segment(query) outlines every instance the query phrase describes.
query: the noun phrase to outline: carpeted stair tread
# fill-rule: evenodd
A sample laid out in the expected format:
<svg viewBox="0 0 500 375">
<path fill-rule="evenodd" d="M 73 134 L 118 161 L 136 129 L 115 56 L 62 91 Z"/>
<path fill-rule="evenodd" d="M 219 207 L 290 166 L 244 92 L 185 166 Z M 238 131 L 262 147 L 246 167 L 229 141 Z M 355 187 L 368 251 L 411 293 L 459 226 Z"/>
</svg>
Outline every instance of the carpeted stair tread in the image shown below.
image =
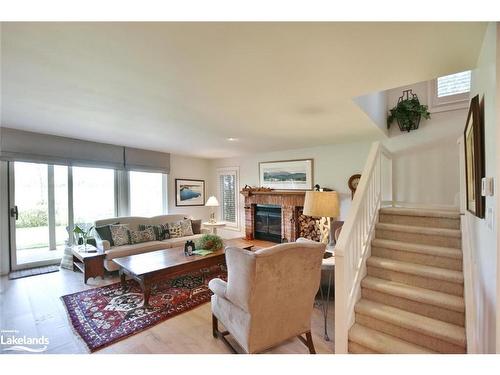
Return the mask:
<svg viewBox="0 0 500 375">
<path fill-rule="evenodd" d="M 456 345 L 465 348 L 466 342 L 465 329 L 459 326 L 402 310 L 394 307 L 371 301 L 362 299 L 356 304 L 355 309 L 356 313 L 362 314 L 400 327 Z"/>
<path fill-rule="evenodd" d="M 355 323 L 349 331 L 349 340 L 378 353 L 410 354 L 431 354 L 435 353 L 434 351 L 421 347 L 397 338 Z"/>
<path fill-rule="evenodd" d="M 464 298 L 449 294 L 427 289 L 407 285 L 370 276 L 368 276 L 363 279 L 361 284 L 363 288 L 374 290 L 383 293 L 418 302 L 427 304 L 462 313 L 465 313 L 465 307 Z"/>
<path fill-rule="evenodd" d="M 432 236 L 436 236 L 457 238 L 461 238 L 461 231 L 457 229 L 433 228 L 424 227 L 416 226 L 404 225 L 385 223 L 376 223 L 376 230 L 390 231 L 403 232 L 408 233 L 425 235 Z"/>
<path fill-rule="evenodd" d="M 409 274 L 419 276 L 426 278 L 430 278 L 454 283 L 463 284 L 464 281 L 462 272 L 441 268 L 405 262 L 389 259 L 371 256 L 367 261 L 367 266 L 385 269 L 390 271 Z"/>
<path fill-rule="evenodd" d="M 430 245 L 411 243 L 400 241 L 391 240 L 383 239 L 374 239 L 372 242 L 372 247 L 384 248 L 394 250 L 410 252 L 456 259 L 462 259 L 462 250 L 454 248 Z"/>
<path fill-rule="evenodd" d="M 396 215 L 407 216 L 430 217 L 435 218 L 460 219 L 460 214 L 458 211 L 454 211 L 426 209 L 411 208 L 391 207 L 381 208 L 379 213 L 383 214 Z"/>
</svg>

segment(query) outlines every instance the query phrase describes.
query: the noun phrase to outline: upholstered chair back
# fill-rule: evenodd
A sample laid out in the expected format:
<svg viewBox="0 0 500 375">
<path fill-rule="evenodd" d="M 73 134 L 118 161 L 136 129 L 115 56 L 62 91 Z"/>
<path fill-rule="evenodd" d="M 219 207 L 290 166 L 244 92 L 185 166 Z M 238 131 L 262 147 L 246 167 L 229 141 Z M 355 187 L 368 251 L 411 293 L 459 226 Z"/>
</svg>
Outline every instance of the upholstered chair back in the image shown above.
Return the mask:
<svg viewBox="0 0 500 375">
<path fill-rule="evenodd" d="M 260 351 L 278 344 L 284 340 L 310 330 L 312 310 L 315 296 L 319 287 L 321 272 L 321 265 L 325 249 L 324 244 L 302 239 L 294 243 L 281 244 L 253 252 L 235 248 L 226 248 L 226 259 L 228 270 L 228 278 L 226 294 L 227 299 L 249 314 L 250 320 L 245 333 L 241 332 L 249 352 Z"/>
</svg>

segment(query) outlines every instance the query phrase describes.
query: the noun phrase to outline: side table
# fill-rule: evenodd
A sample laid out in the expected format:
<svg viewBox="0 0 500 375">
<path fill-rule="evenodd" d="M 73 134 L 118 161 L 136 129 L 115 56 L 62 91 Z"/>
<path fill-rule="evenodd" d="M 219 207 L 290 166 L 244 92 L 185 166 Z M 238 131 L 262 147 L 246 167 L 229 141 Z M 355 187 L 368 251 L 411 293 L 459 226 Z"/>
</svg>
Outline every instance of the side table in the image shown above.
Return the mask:
<svg viewBox="0 0 500 375">
<path fill-rule="evenodd" d="M 216 235 L 217 233 L 217 228 L 221 228 L 226 226 L 226 223 L 222 222 L 211 223 L 209 222 L 205 222 L 204 221 L 203 226 L 207 227 L 211 229 L 212 234 Z"/>
<path fill-rule="evenodd" d="M 101 251 L 90 245 L 87 245 L 87 251 L 84 250 L 83 246 L 72 246 L 73 262 L 73 269 L 74 271 L 78 270 L 82 272 L 84 276 L 84 283 L 86 284 L 88 279 L 92 277 L 99 277 L 104 278 L 105 272 L 104 265 L 105 253 Z M 90 253 L 89 250 L 93 250 Z"/>
</svg>

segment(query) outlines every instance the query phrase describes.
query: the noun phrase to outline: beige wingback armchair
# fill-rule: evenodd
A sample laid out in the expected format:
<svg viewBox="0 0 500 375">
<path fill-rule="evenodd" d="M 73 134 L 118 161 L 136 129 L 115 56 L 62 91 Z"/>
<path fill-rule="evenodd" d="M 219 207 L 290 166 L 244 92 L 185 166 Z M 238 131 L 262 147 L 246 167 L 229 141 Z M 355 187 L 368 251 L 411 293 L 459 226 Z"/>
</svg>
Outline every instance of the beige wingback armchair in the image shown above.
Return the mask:
<svg viewBox="0 0 500 375">
<path fill-rule="evenodd" d="M 281 244 L 254 252 L 237 248 L 227 248 L 225 253 L 228 270 L 228 283 L 220 279 L 210 280 L 209 287 L 214 293 L 211 300 L 214 337 L 220 338 L 236 352 L 225 337 L 229 333 L 247 353 L 261 352 L 295 336 L 308 346 L 310 353 L 315 353 L 311 332 L 311 317 L 315 296 L 319 288 L 322 260 L 326 245 L 301 238 L 295 243 Z M 219 332 L 218 321 L 222 323 L 227 331 Z M 301 334 L 306 334 L 305 340 Z"/>
</svg>

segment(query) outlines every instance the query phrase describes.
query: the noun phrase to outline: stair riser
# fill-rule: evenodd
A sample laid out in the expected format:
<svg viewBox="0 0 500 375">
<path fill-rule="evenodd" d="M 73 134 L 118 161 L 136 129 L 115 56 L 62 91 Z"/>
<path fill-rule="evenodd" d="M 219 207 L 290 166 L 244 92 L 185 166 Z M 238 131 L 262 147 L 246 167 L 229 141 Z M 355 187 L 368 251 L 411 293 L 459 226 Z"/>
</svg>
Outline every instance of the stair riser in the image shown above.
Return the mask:
<svg viewBox="0 0 500 375">
<path fill-rule="evenodd" d="M 351 354 L 378 354 L 377 352 L 363 346 L 352 341 L 348 341 L 348 353 Z"/>
<path fill-rule="evenodd" d="M 461 249 L 461 240 L 460 238 L 444 236 L 430 235 L 415 233 L 404 232 L 387 230 L 383 229 L 376 229 L 376 238 L 420 244 L 439 246 Z"/>
<path fill-rule="evenodd" d="M 452 270 L 462 271 L 462 259 L 457 259 L 437 256 L 406 251 L 403 251 L 372 246 L 371 251 L 372 256 L 373 256 L 407 262 L 449 269 Z"/>
<path fill-rule="evenodd" d="M 411 300 L 393 295 L 366 288 L 362 288 L 362 297 L 365 299 L 391 306 L 410 312 L 453 324 L 464 327 L 465 323 L 465 314 L 459 312 L 428 304 Z"/>
<path fill-rule="evenodd" d="M 356 313 L 355 318 L 357 323 L 371 328 L 381 332 L 420 346 L 442 353 L 457 354 L 462 354 L 466 353 L 466 348 L 443 340 L 411 330 L 362 314 Z"/>
<path fill-rule="evenodd" d="M 398 272 L 376 267 L 368 266 L 367 271 L 368 275 L 383 279 L 403 283 L 412 286 L 434 290 L 455 295 L 462 297 L 463 295 L 463 284 L 456 283 L 435 279 Z"/>
<path fill-rule="evenodd" d="M 413 226 L 433 228 L 460 229 L 460 219 L 443 218 L 431 217 L 411 216 L 401 215 L 385 214 L 381 213 L 379 216 L 379 222 L 383 223 L 387 223 Z"/>
</svg>

